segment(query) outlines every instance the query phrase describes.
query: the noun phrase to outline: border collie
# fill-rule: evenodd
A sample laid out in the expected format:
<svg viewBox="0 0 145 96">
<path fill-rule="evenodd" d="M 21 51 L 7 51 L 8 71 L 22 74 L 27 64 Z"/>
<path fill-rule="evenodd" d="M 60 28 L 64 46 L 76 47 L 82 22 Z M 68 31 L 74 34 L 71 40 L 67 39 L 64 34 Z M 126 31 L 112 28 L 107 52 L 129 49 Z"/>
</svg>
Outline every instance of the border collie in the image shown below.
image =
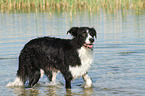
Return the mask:
<svg viewBox="0 0 145 96">
<path fill-rule="evenodd" d="M 66 89 L 70 89 L 71 87 L 71 81 L 77 77 L 81 75 L 84 81 L 85 81 L 85 85 L 84 88 L 88 88 L 92 86 L 92 82 L 91 78 L 87 75 L 87 72 L 90 67 L 93 60 L 93 52 L 92 54 L 93 44 L 96 37 L 96 32 L 94 28 L 84 27 L 72 27 L 66 34 L 70 33 L 73 37 L 72 39 L 63 39 L 51 37 L 47 37 L 37 38 L 32 40 L 27 43 L 21 51 L 19 58 L 19 67 L 17 72 L 17 76 L 14 82 L 8 83 L 7 86 L 23 86 L 28 79 L 29 81 L 28 86 L 26 87 L 30 88 L 36 85 L 36 84 L 43 75 L 44 74 L 47 76 L 50 81 L 55 81 L 57 73 L 57 72 L 61 72 L 65 79 L 65 85 Z"/>
</svg>

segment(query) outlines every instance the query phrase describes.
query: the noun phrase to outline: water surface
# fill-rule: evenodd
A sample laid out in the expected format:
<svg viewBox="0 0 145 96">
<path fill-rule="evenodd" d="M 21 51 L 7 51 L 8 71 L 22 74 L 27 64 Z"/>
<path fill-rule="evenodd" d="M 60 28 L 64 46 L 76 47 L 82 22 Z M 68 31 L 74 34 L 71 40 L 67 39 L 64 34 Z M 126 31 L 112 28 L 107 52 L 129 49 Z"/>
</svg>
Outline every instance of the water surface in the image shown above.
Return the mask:
<svg viewBox="0 0 145 96">
<path fill-rule="evenodd" d="M 117 11 L 113 14 L 110 14 L 101 10 L 98 12 L 91 14 L 87 12 L 77 12 L 76 14 L 72 15 L 66 12 L 49 14 L 50 13 L 30 13 L 0 14 L 0 92 L 2 96 L 19 95 L 51 95 L 55 96 L 60 95 L 84 95 L 88 96 L 90 95 L 97 96 L 103 95 L 107 96 L 122 95 L 131 95 L 129 96 L 138 95 L 144 95 L 145 93 L 145 47 L 145 11 L 141 11 L 141 15 L 135 14 L 135 11 L 127 10 L 123 12 L 121 11 Z M 39 82 L 35 88 L 29 89 L 21 88 L 17 87 L 13 88 L 7 88 L 6 84 L 14 79 L 17 70 L 18 64 L 18 58 L 20 50 L 22 49 L 25 43 L 34 38 L 44 36 L 53 36 L 63 38 L 71 38 L 71 36 L 66 34 L 71 26 L 85 26 L 94 27 L 98 33 L 98 37 L 95 43 L 94 50 L 94 61 L 91 68 L 88 72 L 93 81 L 93 88 L 87 89 L 82 88 L 81 85 L 83 82 L 82 78 L 78 78 L 72 82 L 72 90 L 66 91 L 64 87 L 64 80 L 61 74 L 57 74 L 57 84 L 53 85 L 49 83 L 45 76 L 41 78 Z"/>
</svg>

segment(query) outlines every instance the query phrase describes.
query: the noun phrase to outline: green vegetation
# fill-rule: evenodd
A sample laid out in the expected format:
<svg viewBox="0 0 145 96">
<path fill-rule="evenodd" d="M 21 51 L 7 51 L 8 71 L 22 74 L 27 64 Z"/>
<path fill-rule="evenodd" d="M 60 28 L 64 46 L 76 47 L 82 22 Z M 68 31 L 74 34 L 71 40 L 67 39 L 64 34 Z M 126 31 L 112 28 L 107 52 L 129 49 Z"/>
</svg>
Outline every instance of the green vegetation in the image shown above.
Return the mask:
<svg viewBox="0 0 145 96">
<path fill-rule="evenodd" d="M 44 10 L 51 11 L 55 10 L 60 11 L 64 11 L 81 10 L 87 10 L 92 12 L 93 11 L 99 10 L 101 8 L 105 10 L 114 10 L 123 9 L 128 10 L 126 9 L 140 10 L 144 10 L 145 8 L 145 0 L 0 0 L 0 11 L 3 12 L 5 10 Z"/>
</svg>

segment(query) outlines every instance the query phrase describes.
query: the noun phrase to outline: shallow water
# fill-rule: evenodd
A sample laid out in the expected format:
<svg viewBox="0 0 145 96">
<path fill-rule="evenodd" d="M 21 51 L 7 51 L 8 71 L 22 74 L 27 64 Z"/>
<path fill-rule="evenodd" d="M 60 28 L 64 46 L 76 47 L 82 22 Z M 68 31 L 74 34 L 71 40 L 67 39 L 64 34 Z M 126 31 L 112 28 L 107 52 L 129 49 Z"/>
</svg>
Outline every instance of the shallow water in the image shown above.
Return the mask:
<svg viewBox="0 0 145 96">
<path fill-rule="evenodd" d="M 134 11 L 127 10 L 122 13 L 122 11 L 117 11 L 113 14 L 110 14 L 101 10 L 98 14 L 97 12 L 90 15 L 88 12 L 77 12 L 76 14 L 72 15 L 68 12 L 48 14 L 50 13 L 32 13 L 10 14 L 0 14 L 0 92 L 2 96 L 25 95 L 50 95 L 54 96 L 61 95 L 82 95 L 87 96 L 92 95 L 97 96 L 103 95 L 107 96 L 118 95 L 116 96 L 129 95 L 131 96 L 136 95 L 144 95 L 145 93 L 145 47 L 145 11 L 141 11 L 141 15 L 137 15 Z M 22 49 L 25 43 L 34 38 L 44 36 L 52 36 L 64 38 L 71 38 L 71 36 L 66 34 L 67 30 L 73 26 L 87 26 L 94 27 L 98 33 L 98 37 L 95 43 L 94 50 L 94 61 L 91 68 L 88 72 L 93 81 L 93 88 L 87 89 L 82 88 L 81 85 L 83 82 L 82 78 L 78 78 L 72 82 L 72 89 L 66 91 L 64 87 L 64 80 L 61 74 L 57 74 L 57 81 L 58 83 L 54 85 L 49 83 L 45 76 L 41 78 L 39 82 L 34 89 L 29 89 L 21 88 L 17 87 L 11 88 L 6 87 L 6 84 L 14 79 L 17 70 L 18 62 L 18 58 L 20 50 Z"/>
</svg>

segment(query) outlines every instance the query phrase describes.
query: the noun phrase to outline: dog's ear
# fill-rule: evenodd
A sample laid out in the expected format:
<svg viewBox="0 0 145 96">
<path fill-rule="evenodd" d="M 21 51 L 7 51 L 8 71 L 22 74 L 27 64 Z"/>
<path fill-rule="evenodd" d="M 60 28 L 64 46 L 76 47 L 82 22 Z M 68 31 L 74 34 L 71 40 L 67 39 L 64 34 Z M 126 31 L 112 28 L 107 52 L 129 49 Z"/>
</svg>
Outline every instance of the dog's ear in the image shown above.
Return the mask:
<svg viewBox="0 0 145 96">
<path fill-rule="evenodd" d="M 66 33 L 68 34 L 69 32 L 72 36 L 76 37 L 77 35 L 77 34 L 79 27 L 73 27 Z"/>
<path fill-rule="evenodd" d="M 97 38 L 97 34 L 96 30 L 92 27 L 91 29 L 94 36 Z"/>
</svg>

